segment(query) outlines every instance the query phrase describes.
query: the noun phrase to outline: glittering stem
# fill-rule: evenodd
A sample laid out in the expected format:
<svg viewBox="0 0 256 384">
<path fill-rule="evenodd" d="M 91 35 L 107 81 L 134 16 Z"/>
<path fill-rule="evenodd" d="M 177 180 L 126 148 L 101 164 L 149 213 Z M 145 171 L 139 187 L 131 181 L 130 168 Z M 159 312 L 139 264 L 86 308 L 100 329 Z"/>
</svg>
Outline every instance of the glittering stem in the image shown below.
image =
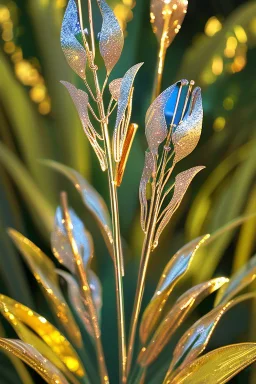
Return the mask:
<svg viewBox="0 0 256 384">
<path fill-rule="evenodd" d="M 90 29 L 91 42 L 91 46 L 92 50 L 93 60 L 95 57 L 95 44 L 94 29 L 93 22 L 92 7 L 91 0 L 88 0 L 88 13 Z"/>
<path fill-rule="evenodd" d="M 61 203 L 64 215 L 65 227 L 76 265 L 77 270 L 77 274 L 81 284 L 81 294 L 88 307 L 88 311 L 90 315 L 91 324 L 94 334 L 95 346 L 96 348 L 99 367 L 101 380 L 101 384 L 108 384 L 109 382 L 107 370 L 106 368 L 104 354 L 100 336 L 100 329 L 96 309 L 92 299 L 92 295 L 89 283 L 83 265 L 83 261 L 74 238 L 72 231 L 73 227 L 68 208 L 67 194 L 63 192 L 61 195 Z"/>
</svg>

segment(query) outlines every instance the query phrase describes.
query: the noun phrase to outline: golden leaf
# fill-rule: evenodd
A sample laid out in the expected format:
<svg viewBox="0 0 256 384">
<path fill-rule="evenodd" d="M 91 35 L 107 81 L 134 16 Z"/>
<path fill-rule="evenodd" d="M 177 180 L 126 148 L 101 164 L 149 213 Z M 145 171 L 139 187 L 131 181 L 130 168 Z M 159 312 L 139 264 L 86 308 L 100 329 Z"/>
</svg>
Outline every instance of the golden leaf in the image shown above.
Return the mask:
<svg viewBox="0 0 256 384">
<path fill-rule="evenodd" d="M 50 304 L 52 309 L 61 323 L 70 338 L 79 348 L 82 344 L 81 335 L 67 304 L 62 294 L 58 283 L 58 279 L 54 269 L 55 267 L 51 260 L 34 244 L 29 240 L 17 231 L 13 229 L 9 229 L 8 232 L 13 241 L 21 253 L 23 257 L 43 291 Z"/>
<path fill-rule="evenodd" d="M 118 78 L 111 81 L 109 85 L 109 90 L 111 95 L 116 102 L 120 96 L 121 86 L 122 82 L 122 78 Z"/>
</svg>

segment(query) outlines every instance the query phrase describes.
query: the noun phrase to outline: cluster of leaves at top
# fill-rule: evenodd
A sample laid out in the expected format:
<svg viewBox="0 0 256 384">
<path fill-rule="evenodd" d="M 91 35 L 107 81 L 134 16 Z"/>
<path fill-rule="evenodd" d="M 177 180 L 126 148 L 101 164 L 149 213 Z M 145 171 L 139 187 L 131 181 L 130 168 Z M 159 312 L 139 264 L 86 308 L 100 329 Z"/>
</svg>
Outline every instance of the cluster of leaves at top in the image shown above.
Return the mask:
<svg viewBox="0 0 256 384">
<path fill-rule="evenodd" d="M 242 301 L 255 298 L 254 292 L 236 297 L 239 292 L 251 283 L 256 275 L 256 258 L 230 279 L 221 276 L 202 283 L 186 291 L 167 311 L 166 303 L 179 280 L 185 275 L 198 248 L 211 241 L 210 235 L 199 237 L 186 245 L 173 256 L 163 272 L 153 296 L 142 316 L 139 329 L 140 349 L 135 361 L 133 357 L 134 341 L 143 292 L 148 261 L 151 254 L 157 246 L 161 234 L 180 204 L 192 180 L 203 167 L 196 167 L 180 173 L 172 180 L 176 164 L 191 153 L 197 145 L 201 134 L 203 113 L 200 88 L 193 89 L 193 81 L 182 80 L 168 88 L 155 99 L 147 111 L 145 125 L 148 146 L 139 192 L 141 207 L 141 225 L 145 236 L 132 324 L 134 331 L 129 338 L 128 361 L 120 380 L 129 383 L 157 382 L 170 383 L 225 383 L 242 369 L 256 360 L 256 344 L 250 343 L 227 346 L 199 357 L 205 349 L 214 330 L 224 313 Z M 9 229 L 9 234 L 30 268 L 55 314 L 63 334 L 42 316 L 21 304 L 4 295 L 0 295 L 0 311 L 13 327 L 20 340 L 0 338 L 0 347 L 14 354 L 33 368 L 49 383 L 107 383 L 111 381 L 108 377 L 101 340 L 101 318 L 102 296 L 100 281 L 90 267 L 94 252 L 92 237 L 74 211 L 68 207 L 66 194 L 62 194 L 61 206 L 57 208 L 51 240 L 53 254 L 65 269 L 57 269 L 52 261 L 28 239 L 13 229 Z M 70 66 L 83 80 L 88 92 L 76 89 L 74 85 L 63 81 L 76 106 L 84 131 L 98 158 L 102 171 L 108 170 L 110 183 L 116 187 L 121 185 L 129 153 L 136 130 L 135 124 L 130 124 L 132 105 L 134 79 L 142 63 L 135 65 L 124 74 L 123 78 L 113 80 L 109 83 L 110 101 L 106 112 L 104 108 L 103 97 L 110 73 L 120 58 L 123 46 L 123 34 L 111 9 L 104 0 L 97 0 L 103 19 L 102 27 L 99 37 L 99 49 L 106 68 L 106 79 L 102 87 L 98 83 L 94 41 L 89 45 L 81 17 L 81 3 L 74 0 L 69 0 L 63 22 L 61 37 L 62 49 Z M 50 166 L 66 175 L 76 187 L 86 207 L 96 219 L 116 268 L 124 270 L 123 261 L 116 263 L 115 243 L 116 238 L 113 234 L 113 206 L 110 214 L 104 201 L 94 188 L 76 171 L 57 163 L 47 162 Z M 190 327 L 178 341 L 166 370 L 164 379 L 150 379 L 150 369 L 177 330 L 204 298 L 218 290 L 214 308 Z M 165 2 L 164 10 L 168 16 L 169 35 L 165 36 L 164 43 L 169 46 L 181 24 L 187 9 L 187 1 L 181 0 Z M 155 0 L 153 4 L 155 31 L 161 42 L 164 17 L 162 0 Z M 87 354 L 82 335 L 86 332 L 95 348 L 98 361 L 98 371 L 95 370 L 95 363 Z M 116 106 L 117 110 L 111 146 L 109 136 L 109 120 Z M 96 96 L 87 81 L 87 70 L 92 73 L 95 84 Z M 68 301 L 59 286 L 59 276 L 66 281 Z M 92 118 L 99 124 L 100 130 L 95 129 Z M 97 106 L 97 113 L 92 106 L 93 101 Z"/>
</svg>

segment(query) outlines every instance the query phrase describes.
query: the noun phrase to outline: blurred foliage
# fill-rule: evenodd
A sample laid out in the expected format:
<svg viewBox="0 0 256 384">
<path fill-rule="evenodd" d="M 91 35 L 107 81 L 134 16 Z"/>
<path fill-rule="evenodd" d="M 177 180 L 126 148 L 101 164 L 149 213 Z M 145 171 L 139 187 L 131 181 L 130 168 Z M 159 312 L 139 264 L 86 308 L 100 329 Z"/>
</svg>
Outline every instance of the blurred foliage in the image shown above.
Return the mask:
<svg viewBox="0 0 256 384">
<path fill-rule="evenodd" d="M 107 186 L 81 128 L 80 123 L 68 94 L 64 90 L 59 80 L 77 82 L 66 63 L 59 44 L 60 25 L 66 0 L 0 0 L 0 176 L 0 229 L 1 291 L 31 307 L 44 307 L 45 303 L 39 293 L 31 294 L 34 286 L 26 269 L 15 252 L 5 231 L 6 227 L 11 226 L 21 231 L 45 249 L 49 248 L 48 235 L 51 229 L 54 209 L 62 189 L 68 190 L 74 207 L 81 210 L 75 190 L 60 176 L 41 164 L 38 160 L 47 159 L 58 161 L 75 169 L 85 176 L 108 201 Z M 188 14 L 180 34 L 167 53 L 163 89 L 179 78 L 192 78 L 202 87 L 205 113 L 203 136 L 197 149 L 182 165 L 182 170 L 200 163 L 207 167 L 191 188 L 188 196 L 165 233 L 161 245 L 152 259 L 147 296 L 152 292 L 162 269 L 171 254 L 187 241 L 200 235 L 215 231 L 238 216 L 255 212 L 256 111 L 255 95 L 256 91 L 255 71 L 256 33 L 256 2 L 243 0 L 209 1 L 196 0 L 191 2 Z M 138 0 L 135 8 L 132 0 L 111 0 L 110 2 L 128 37 L 122 57 L 112 77 L 121 77 L 127 69 L 137 62 L 144 61 L 144 66 L 136 81 L 136 89 L 134 105 L 134 122 L 138 122 L 140 129 L 132 150 L 125 177 L 120 192 L 120 206 L 121 226 L 127 263 L 127 276 L 125 280 L 127 299 L 127 314 L 130 315 L 131 297 L 134 291 L 134 279 L 142 238 L 139 222 L 138 199 L 138 187 L 142 169 L 145 144 L 143 123 L 146 110 L 150 102 L 157 52 L 157 43 L 149 22 L 149 0 Z M 256 219 L 252 219 L 243 224 L 240 230 L 227 233 L 199 251 L 195 260 L 189 280 L 200 282 L 213 275 L 228 274 L 231 270 L 235 271 L 249 259 L 255 250 L 255 229 Z M 94 236 L 97 254 L 102 255 L 97 267 L 102 278 L 104 288 L 104 301 L 110 313 L 115 313 L 114 296 L 110 293 L 113 286 L 112 275 L 106 248 L 90 218 L 86 216 L 85 221 Z M 111 324 L 103 342 L 112 341 L 115 324 Z M 246 310 L 241 319 L 241 334 L 244 330 L 248 318 Z M 222 335 L 215 336 L 215 345 L 222 345 Z M 231 332 L 230 341 L 237 341 L 239 336 Z M 109 353 L 108 360 L 113 361 L 116 357 Z M 245 380 L 243 372 L 240 381 Z"/>
</svg>

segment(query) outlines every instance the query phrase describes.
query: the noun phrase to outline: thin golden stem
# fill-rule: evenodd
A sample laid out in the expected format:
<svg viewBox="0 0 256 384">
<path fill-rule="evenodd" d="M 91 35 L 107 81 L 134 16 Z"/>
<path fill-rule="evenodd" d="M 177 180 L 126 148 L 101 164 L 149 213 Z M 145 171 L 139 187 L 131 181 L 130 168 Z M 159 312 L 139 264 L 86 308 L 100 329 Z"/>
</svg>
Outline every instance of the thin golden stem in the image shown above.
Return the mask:
<svg viewBox="0 0 256 384">
<path fill-rule="evenodd" d="M 61 195 L 61 204 L 63 211 L 64 217 L 65 227 L 74 258 L 76 265 L 77 270 L 77 274 L 81 284 L 81 294 L 86 302 L 88 307 L 88 311 L 90 315 L 91 323 L 94 334 L 94 338 L 97 355 L 101 381 L 102 384 L 109 384 L 109 380 L 105 362 L 104 354 L 100 334 L 101 334 L 96 309 L 92 297 L 91 289 L 87 277 L 85 270 L 84 271 L 83 261 L 74 238 L 72 230 L 73 227 L 71 219 L 69 214 L 67 196 L 64 192 Z"/>
<path fill-rule="evenodd" d="M 164 64 L 167 50 L 164 44 L 160 44 L 158 55 L 157 63 L 156 72 L 154 80 L 153 90 L 152 95 L 152 101 L 155 100 L 160 93 L 161 91 L 162 80 L 163 74 Z"/>
<path fill-rule="evenodd" d="M 93 59 L 95 58 L 95 44 L 94 29 L 93 22 L 92 7 L 91 0 L 88 0 L 88 13 L 90 29 L 91 43 L 91 47 L 92 51 Z"/>
</svg>

